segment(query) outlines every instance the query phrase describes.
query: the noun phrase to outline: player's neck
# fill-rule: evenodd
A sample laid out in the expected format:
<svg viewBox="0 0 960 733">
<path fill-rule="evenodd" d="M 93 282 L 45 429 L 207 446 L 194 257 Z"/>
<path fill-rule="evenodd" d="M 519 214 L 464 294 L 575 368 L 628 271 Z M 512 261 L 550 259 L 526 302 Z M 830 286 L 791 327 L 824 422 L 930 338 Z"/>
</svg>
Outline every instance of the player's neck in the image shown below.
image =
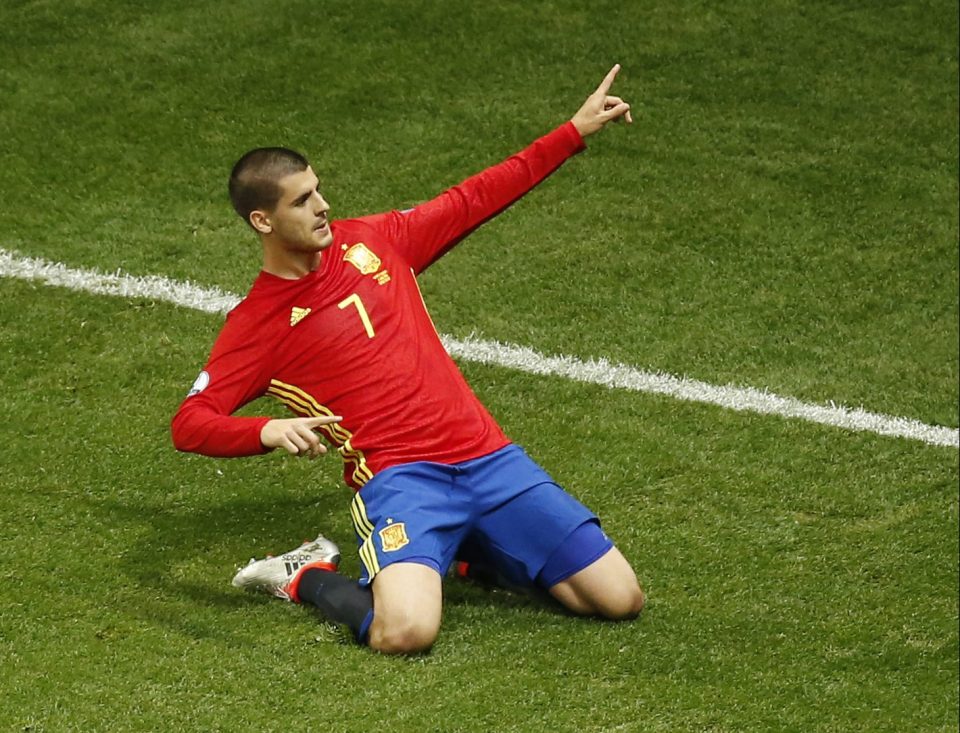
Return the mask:
<svg viewBox="0 0 960 733">
<path fill-rule="evenodd" d="M 280 278 L 293 280 L 303 278 L 319 266 L 322 252 L 297 252 L 271 247 L 264 243 L 263 254 L 263 270 L 268 273 Z"/>
</svg>

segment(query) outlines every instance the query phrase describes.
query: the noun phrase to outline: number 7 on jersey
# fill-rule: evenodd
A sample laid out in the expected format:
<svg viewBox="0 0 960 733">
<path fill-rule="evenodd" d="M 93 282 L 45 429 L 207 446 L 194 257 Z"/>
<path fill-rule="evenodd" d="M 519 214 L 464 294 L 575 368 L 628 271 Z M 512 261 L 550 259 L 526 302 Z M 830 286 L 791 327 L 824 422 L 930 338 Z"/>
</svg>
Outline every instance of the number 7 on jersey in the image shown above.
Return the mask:
<svg viewBox="0 0 960 733">
<path fill-rule="evenodd" d="M 374 338 L 375 332 L 369 317 L 361 299 L 357 293 L 353 293 L 338 304 L 338 308 L 344 309 L 353 304 L 356 308 L 362 323 L 369 338 Z"/>
</svg>

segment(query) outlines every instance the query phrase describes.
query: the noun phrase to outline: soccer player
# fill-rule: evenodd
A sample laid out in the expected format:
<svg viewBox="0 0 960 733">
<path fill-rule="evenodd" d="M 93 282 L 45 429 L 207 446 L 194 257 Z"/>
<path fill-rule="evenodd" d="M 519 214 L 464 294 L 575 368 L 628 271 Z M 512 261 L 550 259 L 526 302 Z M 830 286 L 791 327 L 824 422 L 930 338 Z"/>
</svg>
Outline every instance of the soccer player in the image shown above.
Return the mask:
<svg viewBox="0 0 960 733">
<path fill-rule="evenodd" d="M 322 535 L 282 556 L 255 561 L 238 572 L 233 584 L 317 606 L 330 620 L 349 626 L 358 641 L 384 653 L 415 653 L 431 647 L 441 626 L 442 580 L 455 558 L 469 557 L 511 585 L 542 589 L 573 613 L 620 620 L 637 617 L 645 600 L 631 566 L 601 529 L 597 517 L 564 490 L 505 435 L 471 390 L 443 347 L 421 297 L 416 277 L 474 229 L 504 210 L 585 147 L 584 139 L 615 119 L 631 122 L 629 105 L 609 91 L 620 68 L 616 64 L 570 120 L 515 155 L 414 208 L 347 220 L 331 220 L 314 171 L 300 154 L 283 148 L 258 148 L 245 154 L 233 168 L 228 188 L 234 208 L 261 239 L 264 266 L 246 297 L 228 316 L 207 363 L 171 423 L 176 449 L 214 456 L 250 456 L 281 448 L 294 455 L 313 457 L 326 452 L 318 430 L 343 458 L 346 483 L 356 490 L 350 507 L 363 571 L 358 582 L 338 573 L 339 549 Z M 232 416 L 239 407 L 263 395 L 272 395 L 299 416 L 287 419 Z"/>
</svg>

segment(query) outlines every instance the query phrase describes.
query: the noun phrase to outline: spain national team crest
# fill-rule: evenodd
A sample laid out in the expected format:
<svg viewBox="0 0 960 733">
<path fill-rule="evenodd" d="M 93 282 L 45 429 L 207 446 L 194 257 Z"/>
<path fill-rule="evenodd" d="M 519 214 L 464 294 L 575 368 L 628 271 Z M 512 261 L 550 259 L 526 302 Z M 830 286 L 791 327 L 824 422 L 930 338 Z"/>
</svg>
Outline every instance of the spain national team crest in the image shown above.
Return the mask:
<svg viewBox="0 0 960 733">
<path fill-rule="evenodd" d="M 401 522 L 389 524 L 389 525 L 379 531 L 383 552 L 390 552 L 398 550 L 410 543 L 405 530 L 405 524 Z"/>
<path fill-rule="evenodd" d="M 352 245 L 344 254 L 344 260 L 355 266 L 363 275 L 373 274 L 377 272 L 382 264 L 380 258 L 369 249 L 363 242 Z"/>
</svg>

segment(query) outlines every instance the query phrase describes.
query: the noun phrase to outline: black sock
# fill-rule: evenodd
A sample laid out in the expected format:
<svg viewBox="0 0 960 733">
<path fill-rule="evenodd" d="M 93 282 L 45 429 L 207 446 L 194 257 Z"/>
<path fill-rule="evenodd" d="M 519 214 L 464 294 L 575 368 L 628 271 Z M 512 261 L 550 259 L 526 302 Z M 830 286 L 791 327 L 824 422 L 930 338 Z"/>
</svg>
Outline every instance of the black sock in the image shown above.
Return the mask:
<svg viewBox="0 0 960 733">
<path fill-rule="evenodd" d="M 350 628 L 359 643 L 366 643 L 367 633 L 373 617 L 373 605 L 371 589 L 361 586 L 356 581 L 340 574 L 316 568 L 309 568 L 303 572 L 296 591 L 301 601 L 314 605 L 331 621 L 344 624 Z"/>
</svg>

